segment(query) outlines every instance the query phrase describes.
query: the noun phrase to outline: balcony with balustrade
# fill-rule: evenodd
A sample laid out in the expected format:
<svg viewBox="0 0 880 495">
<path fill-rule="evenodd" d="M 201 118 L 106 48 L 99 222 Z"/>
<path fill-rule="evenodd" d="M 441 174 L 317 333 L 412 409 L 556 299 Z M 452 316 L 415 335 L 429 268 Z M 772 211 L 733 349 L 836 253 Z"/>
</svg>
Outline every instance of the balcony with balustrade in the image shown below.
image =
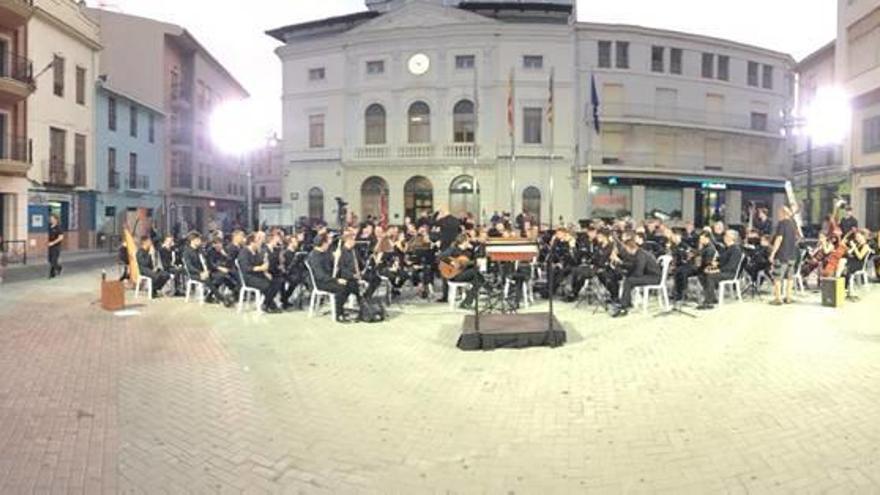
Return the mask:
<svg viewBox="0 0 880 495">
<path fill-rule="evenodd" d="M 42 166 L 43 184 L 47 186 L 62 187 L 70 188 L 74 185 L 72 172 L 75 167 L 73 165 L 53 160 L 43 162 Z"/>
<path fill-rule="evenodd" d="M 0 53 L 0 102 L 13 104 L 28 97 L 35 89 L 33 74 L 33 64 L 28 58 L 20 56 L 8 50 Z"/>
<path fill-rule="evenodd" d="M 149 176 L 145 175 L 129 175 L 127 180 L 128 190 L 138 192 L 145 192 L 150 189 L 150 185 Z"/>
<path fill-rule="evenodd" d="M 9 29 L 15 29 L 24 25 L 32 15 L 34 10 L 34 5 L 33 0 L 0 0 L 0 26 Z"/>
<path fill-rule="evenodd" d="M 744 132 L 783 139 L 781 132 L 783 125 L 782 118 L 757 112 L 732 113 L 713 112 L 701 109 L 673 106 L 627 103 L 608 103 L 601 105 L 600 110 L 601 118 L 604 123 L 620 123 L 662 125 L 681 127 L 695 127 L 715 130 Z"/>
<path fill-rule="evenodd" d="M 439 145 L 432 143 L 410 143 L 398 146 L 386 145 L 369 145 L 356 147 L 347 151 L 346 158 L 353 161 L 380 161 L 385 162 L 404 161 L 422 161 L 426 160 L 447 161 L 459 161 L 472 160 L 476 157 L 480 158 L 481 148 L 473 143 L 454 143 Z"/>
<path fill-rule="evenodd" d="M 8 175 L 22 176 L 26 175 L 31 166 L 30 159 L 28 155 L 28 139 L 24 137 L 10 135 L 0 135 L 0 173 Z"/>
</svg>

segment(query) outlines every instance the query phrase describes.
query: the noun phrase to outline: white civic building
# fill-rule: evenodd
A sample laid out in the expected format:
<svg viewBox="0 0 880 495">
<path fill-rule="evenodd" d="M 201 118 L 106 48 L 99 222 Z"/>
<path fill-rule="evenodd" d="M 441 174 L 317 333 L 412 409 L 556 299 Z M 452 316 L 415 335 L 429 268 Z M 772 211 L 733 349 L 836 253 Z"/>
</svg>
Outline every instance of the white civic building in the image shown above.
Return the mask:
<svg viewBox="0 0 880 495">
<path fill-rule="evenodd" d="M 367 0 L 367 11 L 279 28 L 267 33 L 285 44 L 276 50 L 283 64 L 284 169 L 282 200 L 292 206 L 295 216 L 335 221 L 338 196 L 363 218 L 385 214 L 392 223 L 444 207 L 456 213 L 470 212 L 487 219 L 494 211 L 526 211 L 549 223 L 551 186 L 555 221 L 573 222 L 589 216 L 667 217 L 702 224 L 716 217 L 738 225 L 749 201 L 776 208 L 784 202 L 784 183 L 791 169 L 783 124 L 793 105 L 793 59 L 787 54 L 715 38 L 635 26 L 577 23 L 572 1 L 512 2 L 433 0 Z"/>
</svg>

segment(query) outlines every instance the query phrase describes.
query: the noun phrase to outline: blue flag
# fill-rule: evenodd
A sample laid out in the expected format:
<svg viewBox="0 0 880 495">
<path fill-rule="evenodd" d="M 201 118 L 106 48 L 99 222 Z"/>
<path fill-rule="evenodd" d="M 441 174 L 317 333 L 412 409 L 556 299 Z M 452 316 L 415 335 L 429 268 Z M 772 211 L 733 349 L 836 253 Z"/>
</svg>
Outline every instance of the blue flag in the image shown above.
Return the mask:
<svg viewBox="0 0 880 495">
<path fill-rule="evenodd" d="M 593 123 L 594 130 L 598 135 L 600 132 L 600 115 L 599 117 L 600 103 L 599 96 L 594 75 L 591 75 L 591 100 Z"/>
</svg>

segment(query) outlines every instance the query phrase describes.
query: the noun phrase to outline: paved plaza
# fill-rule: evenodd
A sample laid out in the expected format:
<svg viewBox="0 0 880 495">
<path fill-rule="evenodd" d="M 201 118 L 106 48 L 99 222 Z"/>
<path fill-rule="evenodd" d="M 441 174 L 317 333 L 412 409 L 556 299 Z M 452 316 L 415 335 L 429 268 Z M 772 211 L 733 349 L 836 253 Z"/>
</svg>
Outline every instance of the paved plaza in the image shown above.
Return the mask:
<svg viewBox="0 0 880 495">
<path fill-rule="evenodd" d="M 142 314 L 125 318 L 101 311 L 96 304 L 98 272 L 0 287 L 0 493 L 796 493 L 880 493 L 880 328 L 875 317 L 880 291 L 866 292 L 861 302 L 836 310 L 819 307 L 817 295 L 804 296 L 800 305 L 777 308 L 758 302 L 735 303 L 696 318 L 635 316 L 619 320 L 561 303 L 558 314 L 568 329 L 569 343 L 563 348 L 464 353 L 454 347 L 461 318 L 441 305 L 395 306 L 386 324 L 338 326 L 327 317 L 308 319 L 303 311 L 276 316 L 240 315 L 220 307 L 163 298 L 135 308 Z"/>
</svg>

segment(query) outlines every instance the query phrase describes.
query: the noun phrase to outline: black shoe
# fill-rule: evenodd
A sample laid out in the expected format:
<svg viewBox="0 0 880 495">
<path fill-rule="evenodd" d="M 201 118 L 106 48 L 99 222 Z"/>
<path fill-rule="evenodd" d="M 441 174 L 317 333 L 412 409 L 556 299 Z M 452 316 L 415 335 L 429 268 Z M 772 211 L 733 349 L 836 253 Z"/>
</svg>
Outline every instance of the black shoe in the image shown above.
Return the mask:
<svg viewBox="0 0 880 495">
<path fill-rule="evenodd" d="M 352 320 L 348 318 L 345 314 L 341 314 L 336 317 L 336 322 L 342 324 L 347 324 L 352 323 Z"/>
<path fill-rule="evenodd" d="M 448 303 L 448 299 L 446 298 L 441 298 L 439 299 L 438 299 L 434 302 L 441 303 Z"/>
<path fill-rule="evenodd" d="M 614 318 L 624 317 L 628 315 L 628 310 L 624 308 L 620 307 L 616 307 L 612 310 L 611 317 Z"/>
<path fill-rule="evenodd" d="M 710 303 L 704 303 L 699 305 L 696 309 L 702 311 L 714 309 L 714 305 Z"/>
<path fill-rule="evenodd" d="M 263 308 L 263 312 L 271 314 L 276 314 L 281 312 L 279 308 L 277 308 L 274 304 L 272 305 L 268 305 Z"/>
<path fill-rule="evenodd" d="M 230 308 L 234 306 L 236 302 L 233 296 L 229 295 L 223 299 L 223 304 L 226 308 Z"/>
<path fill-rule="evenodd" d="M 61 275 L 63 268 L 63 266 L 59 265 L 57 268 L 57 275 Z"/>
</svg>

